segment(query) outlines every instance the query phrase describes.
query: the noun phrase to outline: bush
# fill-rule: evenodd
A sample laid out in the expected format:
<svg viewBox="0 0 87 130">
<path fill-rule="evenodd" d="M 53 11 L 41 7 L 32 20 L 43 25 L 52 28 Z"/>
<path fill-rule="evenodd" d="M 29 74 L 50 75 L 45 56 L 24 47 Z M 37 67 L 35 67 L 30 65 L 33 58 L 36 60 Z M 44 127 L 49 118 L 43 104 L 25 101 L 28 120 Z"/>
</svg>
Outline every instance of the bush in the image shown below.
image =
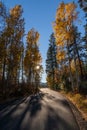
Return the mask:
<svg viewBox="0 0 87 130">
<path fill-rule="evenodd" d="M 82 95 L 78 94 L 74 94 L 76 95 L 73 97 L 73 99 L 77 104 L 81 105 L 83 100 L 83 99 Z"/>
</svg>

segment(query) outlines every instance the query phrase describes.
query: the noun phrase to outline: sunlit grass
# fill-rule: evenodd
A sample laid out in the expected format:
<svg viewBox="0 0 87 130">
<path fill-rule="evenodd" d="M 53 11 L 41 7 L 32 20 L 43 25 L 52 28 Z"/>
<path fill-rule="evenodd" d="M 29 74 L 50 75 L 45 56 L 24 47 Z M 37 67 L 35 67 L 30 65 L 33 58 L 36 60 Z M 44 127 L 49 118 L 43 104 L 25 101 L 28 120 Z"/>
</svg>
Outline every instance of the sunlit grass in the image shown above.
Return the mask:
<svg viewBox="0 0 87 130">
<path fill-rule="evenodd" d="M 85 119 L 87 120 L 87 97 L 82 95 L 78 93 L 79 94 L 75 94 L 71 92 L 65 93 L 67 92 L 62 91 L 61 93 L 65 95 L 66 97 L 70 99 L 70 101 L 72 101 L 76 107 L 80 110 Z"/>
</svg>

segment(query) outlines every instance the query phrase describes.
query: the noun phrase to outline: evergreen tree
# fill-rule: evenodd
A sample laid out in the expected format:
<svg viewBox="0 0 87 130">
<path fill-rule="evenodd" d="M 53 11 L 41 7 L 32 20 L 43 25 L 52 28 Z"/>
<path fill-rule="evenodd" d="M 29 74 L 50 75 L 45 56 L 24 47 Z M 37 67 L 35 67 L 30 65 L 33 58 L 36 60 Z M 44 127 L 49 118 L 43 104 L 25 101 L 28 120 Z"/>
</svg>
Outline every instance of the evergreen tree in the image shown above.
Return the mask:
<svg viewBox="0 0 87 130">
<path fill-rule="evenodd" d="M 74 86 L 76 86 L 75 90 L 76 88 L 79 89 L 80 83 L 80 82 L 84 77 L 85 72 L 84 71 L 84 57 L 85 53 L 84 48 L 84 44 L 82 42 L 81 35 L 82 34 L 78 32 L 78 28 L 74 26 L 73 27 L 73 38 L 71 42 L 73 43 L 71 44 L 70 44 L 69 48 L 70 52 L 71 64 L 71 68 L 74 80 Z"/>
<path fill-rule="evenodd" d="M 50 37 L 49 43 L 50 41 L 49 46 L 47 53 L 46 67 L 47 79 L 48 86 L 52 88 L 52 89 L 56 89 L 57 81 L 57 75 L 58 77 L 57 73 L 58 67 L 56 56 L 57 49 L 55 41 L 54 34 L 52 33 Z"/>
<path fill-rule="evenodd" d="M 83 38 L 84 43 L 86 44 L 84 45 L 85 51 L 86 52 L 86 55 L 85 55 L 85 70 L 86 70 L 86 75 L 87 75 L 87 0 L 78 0 L 80 7 L 82 8 L 85 14 L 86 24 L 84 25 L 84 29 L 85 29 L 85 36 Z M 87 76 L 86 76 L 87 77 Z"/>
</svg>

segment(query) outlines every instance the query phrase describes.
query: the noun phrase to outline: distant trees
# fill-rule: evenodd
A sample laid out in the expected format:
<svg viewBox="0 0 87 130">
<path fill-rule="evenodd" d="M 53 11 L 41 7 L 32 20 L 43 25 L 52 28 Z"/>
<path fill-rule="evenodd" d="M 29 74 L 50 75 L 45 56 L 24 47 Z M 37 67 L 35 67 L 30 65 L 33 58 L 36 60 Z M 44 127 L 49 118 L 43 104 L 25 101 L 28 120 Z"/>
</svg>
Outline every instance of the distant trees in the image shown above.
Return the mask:
<svg viewBox="0 0 87 130">
<path fill-rule="evenodd" d="M 40 84 L 40 75 L 42 70 L 41 61 L 42 60 L 41 55 L 39 51 L 39 46 L 38 42 L 39 38 L 39 33 L 33 29 L 32 29 L 28 32 L 27 37 L 27 42 L 26 40 L 27 44 L 26 50 L 25 52 L 24 63 L 24 67 L 27 83 L 28 81 L 28 84 L 33 86 L 35 84 L 37 90 L 37 86 L 39 82 Z"/>
<path fill-rule="evenodd" d="M 23 38 L 25 34 L 25 27 L 24 29 L 25 22 L 23 16 L 22 17 L 23 11 L 21 5 L 17 5 L 11 9 L 7 13 L 7 9 L 4 4 L 4 3 L 0 1 L 0 51 L 1 49 L 0 56 L 0 93 L 4 96 L 11 95 L 9 94 L 17 92 L 20 90 L 23 92 L 26 85 L 30 86 L 32 81 L 33 83 L 34 81 L 34 86 L 37 87 L 39 83 L 40 82 L 42 69 L 41 62 L 41 56 L 39 50 L 38 41 L 39 37 L 39 33 L 33 29 L 30 30 L 27 35 L 26 42 L 27 46 L 25 49 Z M 35 85 L 35 82 L 36 83 L 38 84 Z M 38 65 L 38 69 L 37 67 Z M 25 81 L 25 85 L 24 83 Z M 31 93 L 31 90 L 30 91 Z"/>
<path fill-rule="evenodd" d="M 49 87 L 56 90 L 57 89 L 58 75 L 57 70 L 58 72 L 58 67 L 56 55 L 57 51 L 57 47 L 56 46 L 54 34 L 52 33 L 50 37 L 49 43 L 50 41 L 49 46 L 47 53 L 46 66 L 47 79 L 47 83 Z"/>
</svg>

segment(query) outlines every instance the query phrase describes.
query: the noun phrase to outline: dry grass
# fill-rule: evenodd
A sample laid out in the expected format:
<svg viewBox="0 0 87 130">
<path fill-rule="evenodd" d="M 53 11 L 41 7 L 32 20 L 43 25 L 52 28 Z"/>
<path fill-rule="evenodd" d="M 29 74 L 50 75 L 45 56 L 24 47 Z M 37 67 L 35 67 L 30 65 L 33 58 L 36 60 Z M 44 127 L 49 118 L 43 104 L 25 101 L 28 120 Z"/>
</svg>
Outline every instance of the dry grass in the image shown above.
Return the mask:
<svg viewBox="0 0 87 130">
<path fill-rule="evenodd" d="M 73 105 L 76 105 L 78 109 L 79 109 L 86 120 L 87 120 L 87 97 L 82 95 L 78 93 L 79 94 L 74 94 L 70 92 L 67 93 L 63 91 L 62 94 L 63 94 L 68 98 L 75 104 Z"/>
</svg>

